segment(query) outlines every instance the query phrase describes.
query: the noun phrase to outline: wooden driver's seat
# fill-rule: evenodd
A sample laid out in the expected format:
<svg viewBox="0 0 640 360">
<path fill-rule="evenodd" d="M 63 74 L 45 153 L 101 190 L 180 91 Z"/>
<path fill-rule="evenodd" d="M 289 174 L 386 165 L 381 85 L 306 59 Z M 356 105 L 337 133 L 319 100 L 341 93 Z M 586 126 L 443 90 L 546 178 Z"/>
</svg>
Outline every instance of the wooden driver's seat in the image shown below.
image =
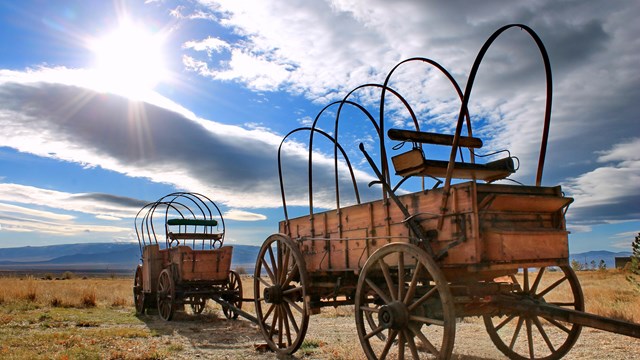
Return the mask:
<svg viewBox="0 0 640 360">
<path fill-rule="evenodd" d="M 212 240 L 214 247 L 222 247 L 222 241 L 221 241 L 223 234 L 212 231 L 213 227 L 217 226 L 218 222 L 214 219 L 188 219 L 182 218 L 180 219 L 171 219 L 167 220 L 167 226 L 176 226 L 180 227 L 178 232 L 168 231 L 167 236 L 173 241 L 177 241 L 178 245 L 182 239 L 182 241 L 193 240 L 191 241 L 203 240 Z M 199 231 L 193 231 L 189 232 L 185 231 L 187 227 L 191 227 L 195 229 L 198 226 L 203 228 Z"/>
<path fill-rule="evenodd" d="M 396 171 L 396 175 L 404 177 L 415 176 L 445 178 L 447 174 L 448 161 L 426 159 L 421 149 L 414 148 L 406 152 L 392 157 L 392 162 Z M 464 179 L 475 179 L 487 182 L 503 179 L 514 173 L 516 169 L 512 157 L 508 157 L 483 164 L 462 162 L 455 162 L 451 178 Z M 387 134 L 391 140 L 408 141 L 415 143 L 423 143 L 452 146 L 454 136 L 443 134 L 395 129 L 390 129 Z M 476 148 L 481 148 L 483 144 L 481 139 L 474 137 L 459 136 L 459 147 Z"/>
</svg>

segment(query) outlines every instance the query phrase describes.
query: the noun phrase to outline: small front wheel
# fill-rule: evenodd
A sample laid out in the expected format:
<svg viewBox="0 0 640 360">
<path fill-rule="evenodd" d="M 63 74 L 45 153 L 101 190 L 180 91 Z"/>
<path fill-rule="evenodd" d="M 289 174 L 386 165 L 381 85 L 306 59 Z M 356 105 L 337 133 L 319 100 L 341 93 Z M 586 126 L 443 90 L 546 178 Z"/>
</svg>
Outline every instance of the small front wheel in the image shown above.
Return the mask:
<svg viewBox="0 0 640 360">
<path fill-rule="evenodd" d="M 361 345 L 368 359 L 405 358 L 419 359 L 424 358 L 449 359 L 453 350 L 455 335 L 455 312 L 453 299 L 446 279 L 435 261 L 417 246 L 406 243 L 392 243 L 379 249 L 371 255 L 360 272 L 356 289 L 355 312 L 356 326 Z"/>
<path fill-rule="evenodd" d="M 302 345 L 308 327 L 310 312 L 308 308 L 308 301 L 305 301 L 308 281 L 305 262 L 296 243 L 287 236 L 282 234 L 275 234 L 268 237 L 263 244 L 258 255 L 254 276 L 255 307 L 258 324 L 265 340 L 271 349 L 280 355 L 291 355 Z"/>
<path fill-rule="evenodd" d="M 225 296 L 225 300 L 236 308 L 241 309 L 242 307 L 243 292 L 242 285 L 240 277 L 236 272 L 231 270 L 229 274 L 225 288 L 226 295 Z M 239 314 L 228 307 L 223 305 L 222 308 L 224 314 L 227 319 L 238 319 Z"/>
</svg>

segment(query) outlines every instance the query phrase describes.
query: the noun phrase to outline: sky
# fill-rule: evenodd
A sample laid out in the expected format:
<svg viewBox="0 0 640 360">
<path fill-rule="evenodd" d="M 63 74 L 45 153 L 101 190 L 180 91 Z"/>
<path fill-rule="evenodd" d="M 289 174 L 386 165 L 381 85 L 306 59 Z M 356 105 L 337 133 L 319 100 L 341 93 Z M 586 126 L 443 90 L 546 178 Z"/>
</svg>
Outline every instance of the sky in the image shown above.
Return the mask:
<svg viewBox="0 0 640 360">
<path fill-rule="evenodd" d="M 278 149 L 285 135 L 297 128 L 310 126 L 321 110 L 362 84 L 382 84 L 392 68 L 405 59 L 424 56 L 441 64 L 464 90 L 474 59 L 487 38 L 501 26 L 517 23 L 527 25 L 540 36 L 549 54 L 553 76 L 553 99 L 550 134 L 542 185 L 561 186 L 566 195 L 575 199 L 566 214 L 571 253 L 593 250 L 627 251 L 640 229 L 640 130 L 637 107 L 640 96 L 640 22 L 640 6 L 636 0 L 608 2 L 579 0 L 510 2 L 343 0 L 313 1 L 244 0 L 134 1 L 80 0 L 76 1 L 0 0 L 0 248 L 90 242 L 135 242 L 134 216 L 143 205 L 175 191 L 192 191 L 207 195 L 221 208 L 226 223 L 226 244 L 260 245 L 270 234 L 278 232 L 278 222 L 284 218 L 278 175 Z M 474 136 L 482 137 L 486 153 L 506 149 L 521 162 L 513 180 L 534 184 L 544 111 L 545 77 L 539 50 L 524 31 L 511 27 L 490 47 L 478 71 L 469 104 Z M 412 63 L 396 70 L 389 84 L 411 104 L 423 130 L 453 134 L 461 101 L 442 73 L 424 64 Z M 280 151 L 289 216 L 308 215 L 308 133 L 300 132 L 289 137 Z M 375 135 L 361 112 L 345 109 L 339 129 L 339 140 L 352 163 L 365 200 L 381 195 L 378 189 L 365 186 L 375 177 L 356 148 L 362 142 L 373 156 L 379 155 Z M 313 212 L 336 208 L 333 147 L 319 136 L 314 143 Z M 411 129 L 411 118 L 392 96 L 386 104 L 385 126 Z M 368 87 L 349 97 L 378 117 L 379 91 Z M 318 117 L 318 127 L 333 136 L 337 107 L 330 107 Z M 339 177 L 341 204 L 354 202 L 341 157 Z M 445 150 L 427 149 L 428 156 L 447 158 Z M 399 191 L 415 191 L 419 184 L 406 182 Z"/>
</svg>

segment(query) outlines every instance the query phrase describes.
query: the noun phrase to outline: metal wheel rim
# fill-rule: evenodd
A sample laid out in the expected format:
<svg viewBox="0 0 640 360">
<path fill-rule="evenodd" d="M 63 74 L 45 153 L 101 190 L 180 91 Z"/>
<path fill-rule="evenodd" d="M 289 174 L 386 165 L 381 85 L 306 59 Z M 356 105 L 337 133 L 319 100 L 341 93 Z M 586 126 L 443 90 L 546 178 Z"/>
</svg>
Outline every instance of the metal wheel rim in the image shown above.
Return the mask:
<svg viewBox="0 0 640 360">
<path fill-rule="evenodd" d="M 498 349 L 511 359 L 519 359 L 554 360 L 562 358 L 573 346 L 579 337 L 582 326 L 560 322 L 553 320 L 547 320 L 542 317 L 534 316 L 521 316 L 517 314 L 507 314 L 506 318 L 499 318 L 486 315 L 483 317 L 487 331 L 491 339 Z M 560 291 L 559 286 L 569 284 L 572 300 L 568 302 L 563 302 L 561 306 L 580 311 L 584 311 L 584 299 L 580 285 L 574 271 L 569 266 L 560 266 L 564 275 L 561 279 L 547 286 L 540 287 L 547 268 L 543 267 L 538 270 L 532 280 L 530 271 L 523 271 L 524 280 L 522 285 L 523 291 L 516 295 L 523 296 L 538 296 L 549 297 L 556 289 Z M 552 341 L 547 334 L 551 330 L 560 330 L 567 335 L 562 341 Z M 546 352 L 541 355 L 534 347 L 537 340 L 546 345 Z M 523 353 L 513 349 L 518 341 L 526 343 L 527 349 Z M 505 329 L 506 338 L 497 333 L 509 323 L 517 325 L 512 333 L 509 327 Z M 517 281 L 513 276 L 512 281 Z"/>
<path fill-rule="evenodd" d="M 171 274 L 168 269 L 163 269 L 159 276 L 158 285 L 157 303 L 159 315 L 163 320 L 167 321 L 171 320 L 175 311 L 175 288 L 173 280 Z"/>
<path fill-rule="evenodd" d="M 256 315 L 260 329 L 265 340 L 271 349 L 278 354 L 292 354 L 301 346 L 307 331 L 309 316 L 307 301 L 306 288 L 308 281 L 305 262 L 296 244 L 288 236 L 281 234 L 274 234 L 265 240 L 258 255 L 254 276 L 254 287 Z M 263 289 L 279 286 L 283 288 L 281 303 L 268 303 Z M 267 273 L 267 278 L 262 278 L 261 274 L 263 270 Z"/>
<path fill-rule="evenodd" d="M 410 358 L 416 359 L 428 357 L 447 360 L 452 354 L 455 337 L 455 310 L 448 283 L 435 261 L 415 245 L 404 243 L 396 243 L 383 246 L 371 255 L 360 272 L 356 291 L 355 308 L 356 327 L 362 348 L 368 359 L 384 359 L 391 353 L 399 359 Z M 428 301 L 438 301 L 441 305 L 441 318 L 426 313 L 425 307 Z M 374 313 L 379 317 L 377 329 L 369 328 L 366 312 Z M 378 296 L 383 303 L 379 306 L 371 303 L 367 300 L 369 295 Z M 382 321 L 383 314 L 388 315 L 396 312 L 386 310 L 401 309 L 400 315 L 390 316 L 390 321 Z M 377 285 L 373 276 L 377 272 L 384 277 L 383 284 Z M 430 288 L 421 279 L 425 280 L 427 276 L 433 280 Z M 378 341 L 377 333 L 385 333 L 384 340 Z M 398 268 L 392 271 L 387 261 Z M 413 260 L 417 271 L 411 270 Z M 409 276 L 411 272 L 419 274 Z M 405 286 L 397 286 L 400 282 Z"/>
<path fill-rule="evenodd" d="M 236 272 L 231 270 L 229 273 L 227 288 L 233 292 L 233 298 L 228 302 L 240 310 L 242 307 L 242 302 L 243 294 L 242 283 L 240 277 Z M 223 313 L 227 319 L 238 319 L 239 314 L 225 306 L 222 306 Z"/>
</svg>

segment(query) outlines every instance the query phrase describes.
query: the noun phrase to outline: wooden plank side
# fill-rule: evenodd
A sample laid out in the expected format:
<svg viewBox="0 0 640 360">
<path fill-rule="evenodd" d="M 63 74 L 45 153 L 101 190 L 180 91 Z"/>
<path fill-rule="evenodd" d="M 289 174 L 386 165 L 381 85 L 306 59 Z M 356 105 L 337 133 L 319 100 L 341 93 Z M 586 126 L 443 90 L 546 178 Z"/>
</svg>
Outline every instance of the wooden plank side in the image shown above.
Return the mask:
<svg viewBox="0 0 640 360">
<path fill-rule="evenodd" d="M 157 290 L 157 282 L 159 275 L 163 268 L 164 264 L 167 260 L 167 250 L 161 250 L 157 244 L 145 246 L 143 249 L 143 291 L 148 293 L 149 292 L 155 293 Z"/>
<path fill-rule="evenodd" d="M 564 231 L 513 231 L 492 229 L 490 230 L 485 230 L 483 235 L 486 247 L 486 252 L 487 260 L 497 262 L 506 262 L 532 260 L 557 259 L 568 258 L 568 232 Z"/>
<path fill-rule="evenodd" d="M 175 257 L 180 259 L 179 267 L 181 279 L 187 281 L 199 280 L 216 281 L 226 280 L 230 269 L 232 254 L 232 246 L 223 246 L 222 248 L 214 250 L 202 250 L 194 251 L 187 247 L 183 247 L 176 253 Z"/>
</svg>

